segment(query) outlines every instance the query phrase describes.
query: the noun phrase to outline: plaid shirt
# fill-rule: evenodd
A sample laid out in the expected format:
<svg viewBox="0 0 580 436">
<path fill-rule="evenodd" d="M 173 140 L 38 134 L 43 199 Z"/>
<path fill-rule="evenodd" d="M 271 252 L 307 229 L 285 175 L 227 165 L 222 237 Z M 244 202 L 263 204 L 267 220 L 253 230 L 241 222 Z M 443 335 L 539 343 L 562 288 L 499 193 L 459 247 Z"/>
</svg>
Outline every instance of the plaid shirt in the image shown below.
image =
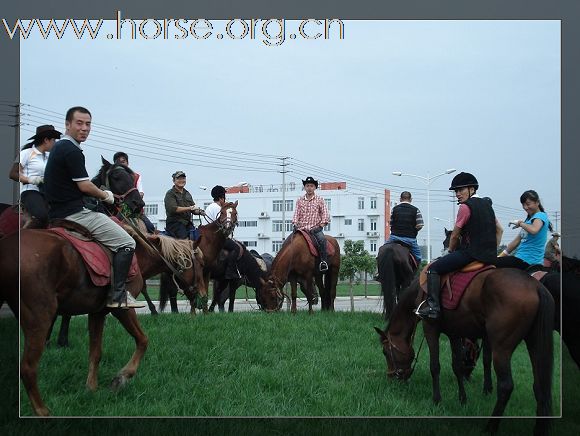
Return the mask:
<svg viewBox="0 0 580 436">
<path fill-rule="evenodd" d="M 295 211 L 292 221 L 292 223 L 300 229 L 309 231 L 314 227 L 319 226 L 324 227 L 330 220 L 329 213 L 323 198 L 315 194 L 311 199 L 307 199 L 305 194 L 297 200 Z"/>
</svg>

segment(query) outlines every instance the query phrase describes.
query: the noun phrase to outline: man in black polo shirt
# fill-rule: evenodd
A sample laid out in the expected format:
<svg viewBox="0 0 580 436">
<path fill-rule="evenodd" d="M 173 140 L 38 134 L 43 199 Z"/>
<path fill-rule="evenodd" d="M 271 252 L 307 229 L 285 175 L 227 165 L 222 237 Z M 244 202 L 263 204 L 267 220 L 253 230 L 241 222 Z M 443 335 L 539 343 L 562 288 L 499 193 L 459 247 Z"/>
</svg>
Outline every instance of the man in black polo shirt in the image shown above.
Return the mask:
<svg viewBox="0 0 580 436">
<path fill-rule="evenodd" d="M 195 228 L 192 221 L 191 214 L 203 215 L 205 211 L 196 207 L 193 199 L 189 191 L 185 189 L 186 179 L 186 174 L 182 171 L 177 171 L 172 176 L 174 186 L 166 192 L 164 203 L 166 211 L 166 231 L 172 236 L 179 239 L 190 239 L 195 240 L 192 234 Z"/>
<path fill-rule="evenodd" d="M 91 128 L 91 114 L 85 107 L 73 107 L 66 112 L 65 134 L 54 146 L 48 160 L 45 171 L 45 193 L 50 206 L 49 219 L 60 218 L 75 222 L 88 229 L 94 238 L 113 252 L 113 275 L 112 286 L 108 296 L 107 307 L 125 309 L 145 306 L 136 301 L 126 290 L 125 284 L 136 245 L 134 240 L 118 225 L 103 214 L 86 209 L 83 202 L 83 195 L 94 197 L 110 204 L 115 201 L 112 192 L 100 189 L 90 181 L 85 165 L 85 158 L 80 144 L 86 140 Z"/>
<path fill-rule="evenodd" d="M 412 197 L 410 192 L 406 191 L 401 193 L 399 204 L 393 208 L 390 221 L 391 230 L 391 234 L 389 238 L 386 242 L 388 243 L 396 241 L 400 241 L 410 246 L 410 250 L 416 260 L 418 265 L 421 263 L 421 252 L 416 239 L 418 233 L 422 228 L 424 224 L 422 215 L 418 208 L 411 204 Z"/>
</svg>

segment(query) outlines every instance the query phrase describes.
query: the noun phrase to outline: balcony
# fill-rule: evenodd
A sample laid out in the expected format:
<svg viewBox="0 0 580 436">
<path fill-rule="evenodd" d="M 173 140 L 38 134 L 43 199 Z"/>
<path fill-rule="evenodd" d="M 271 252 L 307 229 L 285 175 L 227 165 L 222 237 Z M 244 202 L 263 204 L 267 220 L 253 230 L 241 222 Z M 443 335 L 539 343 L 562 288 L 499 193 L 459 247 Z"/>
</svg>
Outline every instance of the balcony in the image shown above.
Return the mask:
<svg viewBox="0 0 580 436">
<path fill-rule="evenodd" d="M 269 217 L 268 213 L 264 211 L 260 212 L 260 213 L 258 218 L 261 219 L 268 219 Z"/>
</svg>

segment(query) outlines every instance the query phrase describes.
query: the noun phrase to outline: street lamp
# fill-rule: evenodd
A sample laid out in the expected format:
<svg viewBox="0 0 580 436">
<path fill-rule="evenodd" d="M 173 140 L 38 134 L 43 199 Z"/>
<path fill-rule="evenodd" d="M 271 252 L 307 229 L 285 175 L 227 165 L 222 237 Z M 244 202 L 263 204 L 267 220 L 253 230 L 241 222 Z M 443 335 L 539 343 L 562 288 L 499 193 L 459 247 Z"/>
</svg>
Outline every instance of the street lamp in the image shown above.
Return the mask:
<svg viewBox="0 0 580 436">
<path fill-rule="evenodd" d="M 445 219 L 437 217 L 433 217 L 434 220 L 443 222 L 447 222 L 449 226 L 450 224 L 451 226 L 451 219 Z"/>
<path fill-rule="evenodd" d="M 426 183 L 427 199 L 427 228 L 428 232 L 427 243 L 427 254 L 428 262 L 432 261 L 431 260 L 431 249 L 430 226 L 430 186 L 433 181 L 441 176 L 453 173 L 457 170 L 452 168 L 434 176 L 430 176 L 429 173 L 425 176 L 421 176 L 397 171 L 392 172 L 393 175 L 398 176 L 405 176 L 414 177 L 422 180 Z"/>
</svg>

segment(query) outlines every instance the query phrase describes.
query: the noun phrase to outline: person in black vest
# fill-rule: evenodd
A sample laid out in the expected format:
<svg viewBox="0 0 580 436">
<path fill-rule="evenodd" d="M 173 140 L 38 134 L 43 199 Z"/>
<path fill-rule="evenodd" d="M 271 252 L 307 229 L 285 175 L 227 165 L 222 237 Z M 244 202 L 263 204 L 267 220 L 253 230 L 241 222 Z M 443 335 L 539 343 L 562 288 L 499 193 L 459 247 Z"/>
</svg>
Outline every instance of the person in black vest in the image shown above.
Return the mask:
<svg viewBox="0 0 580 436">
<path fill-rule="evenodd" d="M 50 206 L 49 219 L 64 219 L 75 222 L 88 229 L 94 238 L 113 252 L 113 272 L 112 284 L 108 296 L 107 307 L 126 309 L 145 306 L 137 301 L 126 290 L 125 283 L 128 275 L 136 244 L 134 239 L 120 226 L 103 214 L 84 208 L 83 195 L 94 197 L 110 204 L 114 204 L 114 197 L 111 191 L 100 189 L 90 181 L 85 165 L 85 157 L 80 144 L 86 140 L 90 132 L 92 118 L 91 114 L 86 108 L 78 106 L 67 110 L 65 124 L 65 134 L 53 147 L 47 162 L 44 175 L 44 184 L 45 194 Z"/>
<path fill-rule="evenodd" d="M 459 206 L 456 222 L 452 232 L 449 247 L 449 253 L 433 262 L 429 267 L 427 273 L 427 279 L 428 295 L 426 300 L 422 302 L 416 310 L 416 314 L 422 318 L 428 318 L 437 319 L 440 314 L 440 276 L 459 269 L 476 260 L 486 263 L 493 263 L 497 255 L 497 248 L 501 240 L 503 229 L 497 220 L 490 201 L 475 195 L 479 185 L 477 179 L 470 173 L 461 172 L 453 178 L 450 189 L 455 192 Z M 460 248 L 459 243 L 460 237 L 463 241 Z"/>
<path fill-rule="evenodd" d="M 386 243 L 400 241 L 410 246 L 412 255 L 416 258 L 418 266 L 421 262 L 421 252 L 416 238 L 419 231 L 424 225 L 422 215 L 419 209 L 411 204 L 412 199 L 411 192 L 403 191 L 400 196 L 400 203 L 393 208 L 390 220 L 391 234 Z"/>
</svg>

